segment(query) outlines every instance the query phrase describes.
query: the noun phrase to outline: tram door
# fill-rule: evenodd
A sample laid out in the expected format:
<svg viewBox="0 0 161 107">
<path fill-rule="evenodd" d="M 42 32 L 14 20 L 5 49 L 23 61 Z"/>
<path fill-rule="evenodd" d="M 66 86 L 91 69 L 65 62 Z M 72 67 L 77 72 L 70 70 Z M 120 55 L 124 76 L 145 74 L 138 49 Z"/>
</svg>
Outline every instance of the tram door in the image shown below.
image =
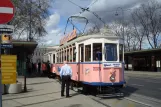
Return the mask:
<svg viewBox="0 0 161 107">
<path fill-rule="evenodd" d="M 78 77 L 78 81 L 82 80 L 83 78 L 83 63 L 80 62 L 84 62 L 84 44 L 80 44 L 78 50 L 78 73 L 77 71 Z"/>
</svg>

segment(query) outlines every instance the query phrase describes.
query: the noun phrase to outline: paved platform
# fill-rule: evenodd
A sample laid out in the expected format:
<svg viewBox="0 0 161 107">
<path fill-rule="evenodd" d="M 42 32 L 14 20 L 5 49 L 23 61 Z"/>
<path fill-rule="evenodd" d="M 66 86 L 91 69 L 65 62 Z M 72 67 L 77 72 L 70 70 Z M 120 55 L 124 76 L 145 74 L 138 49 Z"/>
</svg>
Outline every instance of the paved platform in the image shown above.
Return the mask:
<svg viewBox="0 0 161 107">
<path fill-rule="evenodd" d="M 117 97 L 104 96 L 104 98 L 97 97 L 91 96 L 86 96 L 82 94 L 80 94 L 74 91 L 70 90 L 70 93 L 72 97 L 70 98 L 61 97 L 60 94 L 60 90 L 61 86 L 60 85 L 57 81 L 53 79 L 49 79 L 44 77 L 41 77 L 37 78 L 28 78 L 27 81 L 27 85 L 28 91 L 27 93 L 13 94 L 7 94 L 2 96 L 3 107 L 148 107 L 160 107 L 160 101 L 155 102 L 150 102 L 150 104 L 147 102 L 151 101 L 151 99 L 149 100 L 139 96 L 140 97 L 133 98 L 133 93 L 128 94 L 130 95 L 125 95 L 123 98 Z M 23 83 L 23 78 L 19 78 L 18 81 Z M 140 98 L 139 100 L 137 99 Z"/>
<path fill-rule="evenodd" d="M 61 97 L 60 94 L 60 85 L 56 80 L 45 78 L 30 78 L 32 79 L 27 79 L 27 84 L 28 92 L 26 93 L 15 94 L 11 94 L 3 95 L 2 98 L 3 103 L 3 107 L 107 107 L 103 105 L 96 102 L 87 96 L 83 95 L 81 95 L 73 91 L 70 91 L 71 96 L 72 96 L 71 98 Z M 19 79 L 18 80 L 23 82 L 23 78 Z"/>
</svg>

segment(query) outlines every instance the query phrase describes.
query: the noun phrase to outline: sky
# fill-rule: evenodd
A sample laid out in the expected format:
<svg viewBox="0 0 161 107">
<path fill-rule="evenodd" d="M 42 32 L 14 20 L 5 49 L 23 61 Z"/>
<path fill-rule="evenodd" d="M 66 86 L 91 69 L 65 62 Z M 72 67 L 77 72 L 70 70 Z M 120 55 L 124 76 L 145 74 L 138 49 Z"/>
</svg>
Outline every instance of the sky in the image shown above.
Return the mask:
<svg viewBox="0 0 161 107">
<path fill-rule="evenodd" d="M 130 12 L 131 13 L 134 8 L 138 7 L 141 3 L 146 2 L 148 1 L 146 0 L 69 0 L 71 1 L 70 3 L 69 1 L 67 0 L 54 0 L 51 4 L 52 7 L 49 10 L 51 15 L 50 16 L 45 27 L 48 33 L 46 37 L 42 38 L 42 39 L 46 45 L 58 45 L 60 41 L 60 40 L 64 35 L 65 28 L 67 23 L 67 19 L 71 16 L 82 16 L 87 18 L 89 22 L 89 23 L 86 28 L 87 29 L 91 27 L 91 26 L 95 24 L 100 25 L 104 24 L 90 12 L 84 12 L 80 14 L 82 11 L 79 6 L 84 7 L 84 8 L 89 7 L 89 10 L 94 12 L 98 14 L 104 22 L 109 23 L 110 23 L 118 18 L 119 17 L 115 16 L 117 9 L 117 12 L 121 17 L 122 13 L 121 9 L 125 10 L 124 11 L 124 17 L 125 19 L 128 18 Z M 82 32 L 85 25 L 85 20 L 81 19 L 74 20 L 73 18 L 74 21 L 73 22 Z M 66 34 L 72 31 L 72 26 L 69 22 L 67 26 Z M 72 2 L 73 2 L 78 5 L 74 5 Z M 161 0 L 156 0 L 160 2 L 161 2 Z"/>
</svg>

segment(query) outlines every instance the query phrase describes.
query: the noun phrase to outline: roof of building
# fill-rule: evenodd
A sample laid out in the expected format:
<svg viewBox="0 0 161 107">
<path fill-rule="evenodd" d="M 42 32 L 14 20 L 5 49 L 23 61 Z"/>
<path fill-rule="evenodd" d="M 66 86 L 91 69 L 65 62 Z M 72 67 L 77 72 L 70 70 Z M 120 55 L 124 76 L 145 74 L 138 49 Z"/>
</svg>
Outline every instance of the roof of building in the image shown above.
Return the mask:
<svg viewBox="0 0 161 107">
<path fill-rule="evenodd" d="M 161 53 L 161 48 L 156 48 L 158 49 L 149 49 L 139 50 L 135 51 L 125 52 L 125 56 L 127 54 L 133 54 L 146 53 L 158 52 L 159 50 Z"/>
</svg>

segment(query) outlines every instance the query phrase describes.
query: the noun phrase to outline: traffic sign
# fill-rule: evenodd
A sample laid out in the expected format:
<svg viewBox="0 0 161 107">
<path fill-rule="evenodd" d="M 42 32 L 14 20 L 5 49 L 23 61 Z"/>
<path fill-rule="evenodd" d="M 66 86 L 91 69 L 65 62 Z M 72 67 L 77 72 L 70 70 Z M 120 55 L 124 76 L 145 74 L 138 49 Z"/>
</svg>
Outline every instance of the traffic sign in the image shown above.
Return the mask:
<svg viewBox="0 0 161 107">
<path fill-rule="evenodd" d="M 16 83 L 16 79 L 17 65 L 16 67 L 17 63 L 16 65 L 17 60 L 17 56 L 15 55 L 1 55 L 1 68 L 2 72 L 1 70 L 2 74 L 2 84 L 11 84 Z"/>
<path fill-rule="evenodd" d="M 12 0 L 0 0 L 0 24 L 4 24 L 7 23 L 12 20 L 12 19 L 14 15 L 14 6 L 11 1 Z"/>
</svg>

